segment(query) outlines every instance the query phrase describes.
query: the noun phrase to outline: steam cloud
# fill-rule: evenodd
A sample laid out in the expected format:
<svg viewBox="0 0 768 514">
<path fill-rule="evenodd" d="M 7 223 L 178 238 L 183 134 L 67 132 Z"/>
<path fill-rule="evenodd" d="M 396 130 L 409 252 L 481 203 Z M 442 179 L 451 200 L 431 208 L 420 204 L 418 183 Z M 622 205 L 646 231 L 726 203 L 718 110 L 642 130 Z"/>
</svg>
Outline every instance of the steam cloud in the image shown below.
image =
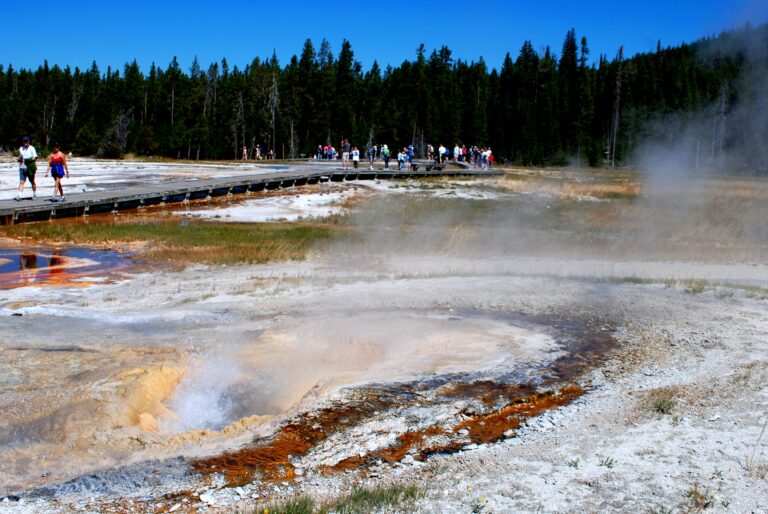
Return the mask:
<svg viewBox="0 0 768 514">
<path fill-rule="evenodd" d="M 715 101 L 699 112 L 688 112 L 663 115 L 645 125 L 647 140 L 637 148 L 634 160 L 641 168 L 665 174 L 675 173 L 708 172 L 751 174 L 768 174 L 768 145 L 765 138 L 768 133 L 768 24 L 755 29 L 750 27 L 701 44 L 696 55 L 705 63 L 725 68 L 727 63 L 739 63 L 741 72 L 734 80 L 721 79 Z"/>
</svg>

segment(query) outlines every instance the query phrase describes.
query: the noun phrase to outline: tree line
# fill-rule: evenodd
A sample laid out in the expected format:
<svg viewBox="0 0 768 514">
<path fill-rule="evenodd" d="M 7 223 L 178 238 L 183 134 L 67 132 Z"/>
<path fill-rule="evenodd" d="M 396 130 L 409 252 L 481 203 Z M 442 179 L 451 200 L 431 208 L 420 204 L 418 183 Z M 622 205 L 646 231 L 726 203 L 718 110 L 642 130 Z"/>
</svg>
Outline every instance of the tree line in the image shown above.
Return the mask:
<svg viewBox="0 0 768 514">
<path fill-rule="evenodd" d="M 50 148 L 54 141 L 76 154 L 119 158 L 129 153 L 187 159 L 238 159 L 244 145 L 252 155 L 257 144 L 283 158 L 311 156 L 318 144 L 338 144 L 343 137 L 362 148 L 374 143 L 395 147 L 412 144 L 422 153 L 427 144 L 491 146 L 497 161 L 531 165 L 621 165 L 630 162 L 637 147 L 648 137 L 675 138 L 651 122 L 673 115 L 713 124 L 712 134 L 704 130 L 696 144 L 697 157 L 708 159 L 738 143 L 729 131 L 729 114 L 746 102 L 765 102 L 765 92 L 753 88 L 745 93 L 742 81 L 755 73 L 766 85 L 766 58 L 757 50 L 768 48 L 768 25 L 744 28 L 676 47 L 657 45 L 656 51 L 625 58 L 620 50 L 612 58 L 602 55 L 592 63 L 586 38 L 568 30 L 559 54 L 548 47 L 538 51 L 527 40 L 516 55 L 508 53 L 499 69 L 490 69 L 481 57 L 475 61 L 456 60 L 447 46 L 428 52 L 421 44 L 413 59 L 382 69 L 376 61 L 366 71 L 356 59 L 350 42 L 344 41 L 336 56 L 326 39 L 318 47 L 310 40 L 283 66 L 275 55 L 267 59 L 256 58 L 242 70 L 223 59 L 204 68 L 196 58 L 185 72 L 175 57 L 165 69 L 153 64 L 146 74 L 135 61 L 119 69 L 100 70 L 95 62 L 87 69 L 41 65 L 35 71 L 0 66 L 0 147 L 16 148 L 22 134 L 30 135 L 38 148 Z"/>
</svg>

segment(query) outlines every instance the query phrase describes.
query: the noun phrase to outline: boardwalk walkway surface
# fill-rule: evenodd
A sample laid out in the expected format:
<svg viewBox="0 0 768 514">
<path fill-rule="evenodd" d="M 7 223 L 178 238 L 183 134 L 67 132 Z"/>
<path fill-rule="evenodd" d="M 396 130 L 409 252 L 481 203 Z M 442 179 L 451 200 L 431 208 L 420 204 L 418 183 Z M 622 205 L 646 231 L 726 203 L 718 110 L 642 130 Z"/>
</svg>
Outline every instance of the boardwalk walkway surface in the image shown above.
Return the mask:
<svg viewBox="0 0 768 514">
<path fill-rule="evenodd" d="M 377 169 L 373 170 L 310 169 L 306 170 L 290 170 L 233 177 L 177 181 L 100 191 L 68 194 L 64 203 L 53 203 L 50 198 L 11 200 L 0 200 L 0 226 L 24 222 L 50 220 L 60 218 L 140 208 L 146 206 L 203 199 L 212 197 L 287 188 L 329 181 L 339 182 L 353 180 L 410 179 L 420 179 L 436 177 L 478 177 L 501 176 L 502 172 L 460 170 L 401 171 Z"/>
</svg>

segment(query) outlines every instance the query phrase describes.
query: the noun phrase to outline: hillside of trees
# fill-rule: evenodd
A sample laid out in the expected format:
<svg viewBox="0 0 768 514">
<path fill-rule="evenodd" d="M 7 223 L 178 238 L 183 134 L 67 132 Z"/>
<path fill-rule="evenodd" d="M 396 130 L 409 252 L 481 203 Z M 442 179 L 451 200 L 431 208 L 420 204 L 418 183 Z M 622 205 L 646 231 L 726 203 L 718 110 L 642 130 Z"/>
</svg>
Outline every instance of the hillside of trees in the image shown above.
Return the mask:
<svg viewBox="0 0 768 514">
<path fill-rule="evenodd" d="M 325 39 L 317 46 L 307 39 L 300 54 L 281 64 L 275 55 L 265 60 L 256 57 L 246 68 L 230 67 L 225 59 L 205 67 L 196 60 L 187 71 L 175 59 L 164 69 L 154 64 L 144 73 L 135 61 L 121 69 L 100 69 L 95 62 L 87 70 L 42 66 L 35 70 L 0 66 L 0 146 L 9 149 L 18 146 L 21 135 L 29 134 L 39 149 L 47 149 L 55 141 L 74 154 L 120 157 L 128 153 L 188 159 L 235 159 L 241 156 L 243 146 L 273 148 L 278 158 L 311 155 L 318 144 L 336 144 L 344 137 L 363 149 L 368 144 L 413 145 L 490 145 L 498 161 L 532 165 L 562 164 L 617 165 L 630 164 L 636 149 L 649 137 L 675 144 L 675 138 L 700 124 L 694 133 L 696 162 L 713 163 L 730 150 L 737 150 L 744 166 L 768 171 L 765 148 L 768 71 L 768 25 L 744 28 L 676 47 L 658 46 L 655 52 L 590 60 L 587 40 L 569 30 L 558 53 L 549 48 L 537 52 L 529 41 L 515 55 L 508 53 L 500 69 L 490 69 L 482 59 L 470 62 L 454 59 L 446 46 L 428 53 L 422 44 L 413 59 L 383 70 L 376 62 L 366 71 L 355 59 L 351 43 L 344 41 L 337 55 Z"/>
</svg>

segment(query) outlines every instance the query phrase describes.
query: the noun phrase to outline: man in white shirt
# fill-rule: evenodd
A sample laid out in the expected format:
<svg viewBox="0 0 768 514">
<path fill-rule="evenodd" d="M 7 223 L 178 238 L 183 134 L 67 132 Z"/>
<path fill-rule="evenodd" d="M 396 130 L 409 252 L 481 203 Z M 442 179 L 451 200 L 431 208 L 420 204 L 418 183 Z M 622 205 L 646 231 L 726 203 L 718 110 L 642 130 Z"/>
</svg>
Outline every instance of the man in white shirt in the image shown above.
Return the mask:
<svg viewBox="0 0 768 514">
<path fill-rule="evenodd" d="M 34 147 L 30 144 L 30 140 L 28 136 L 23 136 L 22 141 L 23 145 L 19 148 L 19 160 L 20 164 L 19 173 L 19 186 L 18 193 L 15 199 L 20 200 L 27 178 L 29 178 L 33 192 L 31 197 L 36 199 L 36 188 L 35 175 L 37 167 L 36 162 L 38 155 Z"/>
</svg>

